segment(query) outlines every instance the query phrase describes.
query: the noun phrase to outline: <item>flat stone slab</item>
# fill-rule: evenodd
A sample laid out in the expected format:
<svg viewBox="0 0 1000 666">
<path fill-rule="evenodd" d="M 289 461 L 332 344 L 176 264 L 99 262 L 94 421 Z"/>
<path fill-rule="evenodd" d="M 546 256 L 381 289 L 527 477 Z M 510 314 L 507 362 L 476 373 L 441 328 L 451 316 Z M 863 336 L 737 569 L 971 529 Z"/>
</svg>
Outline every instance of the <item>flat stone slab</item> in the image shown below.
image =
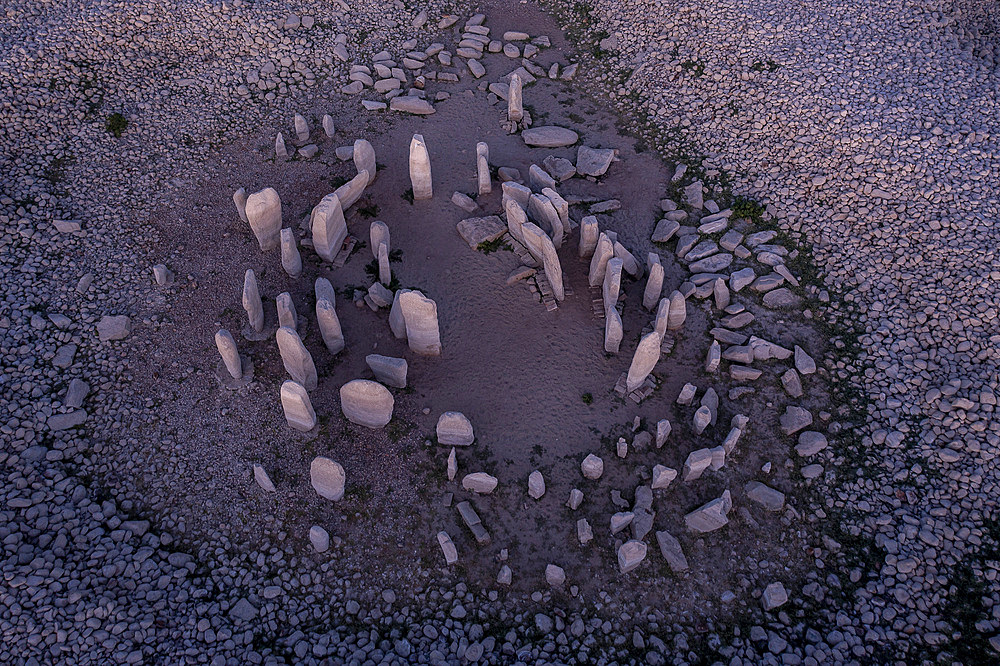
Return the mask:
<svg viewBox="0 0 1000 666">
<path fill-rule="evenodd" d="M 498 484 L 498 479 L 484 472 L 477 472 L 466 475 L 463 479 L 462 484 L 463 488 L 469 491 L 479 494 L 490 494 L 495 490 Z"/>
<path fill-rule="evenodd" d="M 575 131 L 565 128 L 557 126 L 541 126 L 523 130 L 521 135 L 526 145 L 536 147 L 547 147 L 551 148 L 568 146 L 572 145 L 578 141 L 579 137 Z"/>
<path fill-rule="evenodd" d="M 88 416 L 87 412 L 83 409 L 79 409 L 65 414 L 58 414 L 48 417 L 47 424 L 51 431 L 58 431 L 73 428 L 83 424 L 87 420 Z"/>
<path fill-rule="evenodd" d="M 667 531 L 660 531 L 656 533 L 656 539 L 662 555 L 674 573 L 680 573 L 687 570 L 689 566 L 679 541 Z"/>
<path fill-rule="evenodd" d="M 615 157 L 615 153 L 613 149 L 598 149 L 585 146 L 581 146 L 578 150 L 576 166 L 576 170 L 580 175 L 597 177 L 605 174 Z"/>
<path fill-rule="evenodd" d="M 745 490 L 747 497 L 767 510 L 774 512 L 781 511 L 784 506 L 785 495 L 779 491 L 760 482 L 752 481 L 745 486 Z"/>
<path fill-rule="evenodd" d="M 375 354 L 371 354 L 366 357 L 366 363 L 375 375 L 377 380 L 384 384 L 398 388 L 405 388 L 406 386 L 408 365 L 406 360 L 402 358 L 391 357 Z"/>
<path fill-rule="evenodd" d="M 466 218 L 456 224 L 458 232 L 474 251 L 481 243 L 494 241 L 502 236 L 507 231 L 507 227 L 498 216 Z"/>
<path fill-rule="evenodd" d="M 391 99 L 389 106 L 390 110 L 399 111 L 419 115 L 426 115 L 433 114 L 435 110 L 432 104 L 428 101 L 415 96 L 398 96 Z"/>
<path fill-rule="evenodd" d="M 131 333 L 132 325 L 130 318 L 124 315 L 118 315 L 116 316 L 104 316 L 97 325 L 98 333 L 101 341 L 122 340 Z"/>
<path fill-rule="evenodd" d="M 800 305 L 802 299 L 786 288 L 778 288 L 765 294 L 762 300 L 765 306 L 774 309 L 788 309 L 796 307 Z"/>
<path fill-rule="evenodd" d="M 676 221 L 664 218 L 659 221 L 651 237 L 652 242 L 662 243 L 667 241 L 677 233 L 681 225 Z"/>
</svg>

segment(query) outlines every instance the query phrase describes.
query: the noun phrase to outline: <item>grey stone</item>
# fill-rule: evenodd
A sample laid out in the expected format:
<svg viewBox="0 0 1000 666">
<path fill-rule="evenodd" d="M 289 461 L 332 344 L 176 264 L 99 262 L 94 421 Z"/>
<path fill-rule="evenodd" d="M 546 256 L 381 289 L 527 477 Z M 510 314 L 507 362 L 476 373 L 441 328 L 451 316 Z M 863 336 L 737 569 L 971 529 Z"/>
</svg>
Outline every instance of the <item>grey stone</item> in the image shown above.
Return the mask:
<svg viewBox="0 0 1000 666">
<path fill-rule="evenodd" d="M 237 380 L 241 379 L 243 375 L 242 368 L 242 362 L 239 356 L 235 341 L 229 331 L 225 329 L 220 329 L 215 336 L 215 341 L 226 368 L 232 377 Z"/>
<path fill-rule="evenodd" d="M 316 426 L 316 416 L 305 388 L 295 381 L 287 380 L 281 384 L 280 397 L 285 417 L 290 427 L 303 432 L 308 432 Z"/>
<path fill-rule="evenodd" d="M 394 401 L 392 394 L 382 385 L 370 380 L 357 379 L 344 384 L 340 390 L 341 407 L 345 417 L 353 423 L 371 428 L 380 428 L 388 424 L 392 416 Z"/>
<path fill-rule="evenodd" d="M 722 496 L 707 503 L 684 516 L 686 527 L 692 531 L 699 533 L 706 533 L 714 531 L 728 524 L 728 513 L 732 505 L 729 492 L 727 489 Z"/>
<path fill-rule="evenodd" d="M 346 476 L 344 469 L 339 463 L 327 457 L 317 456 L 312 461 L 310 467 L 310 481 L 312 486 L 320 496 L 330 500 L 337 501 L 343 498 L 345 488 Z"/>
<path fill-rule="evenodd" d="M 347 236 L 348 232 L 342 204 L 338 195 L 334 193 L 326 196 L 312 210 L 310 218 L 310 228 L 314 248 L 318 255 L 326 261 L 332 262 L 340 251 Z"/>
<path fill-rule="evenodd" d="M 458 232 L 473 250 L 477 249 L 481 243 L 490 242 L 500 238 L 509 229 L 498 216 L 466 218 L 456 224 Z"/>
<path fill-rule="evenodd" d="M 688 570 L 689 566 L 679 541 L 667 531 L 657 531 L 656 536 L 657 542 L 662 555 L 674 573 L 681 573 Z"/>
<path fill-rule="evenodd" d="M 651 487 L 654 489 L 664 489 L 668 487 L 672 481 L 678 474 L 676 470 L 662 465 L 654 465 L 652 472 L 652 483 Z"/>
<path fill-rule="evenodd" d="M 89 385 L 81 379 L 75 378 L 70 382 L 63 404 L 67 407 L 72 408 L 78 408 L 82 406 L 84 400 L 89 393 L 90 389 Z"/>
<path fill-rule="evenodd" d="M 357 139 L 354 144 L 352 155 L 358 174 L 366 170 L 368 174 L 367 185 L 369 185 L 375 180 L 377 167 L 376 156 L 374 149 L 371 143 L 364 139 Z"/>
<path fill-rule="evenodd" d="M 557 301 L 562 301 L 565 297 L 563 285 L 561 265 L 552 240 L 537 226 L 529 222 L 521 226 L 527 250 L 542 264 L 545 275 L 552 287 L 553 295 Z"/>
<path fill-rule="evenodd" d="M 647 547 L 642 541 L 630 540 L 620 546 L 617 554 L 619 567 L 622 574 L 628 573 L 637 568 L 646 557 Z"/>
<path fill-rule="evenodd" d="M 584 477 L 591 480 L 599 480 L 603 474 L 604 468 L 603 460 L 599 457 L 593 454 L 589 454 L 581 463 L 581 471 Z"/>
<path fill-rule="evenodd" d="M 320 298 L 316 305 L 316 318 L 325 346 L 331 354 L 337 354 L 345 348 L 345 341 L 338 315 L 332 302 L 326 298 Z"/>
<path fill-rule="evenodd" d="M 79 426 L 86 422 L 88 418 L 88 414 L 84 409 L 79 409 L 72 412 L 61 414 L 56 414 L 49 417 L 47 423 L 49 430 L 54 432 L 74 428 Z"/>
<path fill-rule="evenodd" d="M 429 356 L 436 356 L 441 354 L 441 346 L 436 303 L 416 290 L 403 293 L 400 297 L 400 309 L 405 325 L 406 335 L 410 349 L 416 353 Z"/>
<path fill-rule="evenodd" d="M 111 341 L 124 339 L 131 333 L 132 327 L 131 319 L 127 316 L 123 315 L 106 315 L 101 318 L 97 325 L 98 336 L 101 341 Z"/>
<path fill-rule="evenodd" d="M 330 544 L 330 540 L 328 532 L 323 528 L 316 525 L 310 526 L 309 535 L 310 542 L 317 553 L 322 553 L 328 551 Z"/>
<path fill-rule="evenodd" d="M 433 192 L 431 166 L 428 151 L 422 135 L 414 134 L 411 141 L 409 151 L 409 171 L 414 200 L 424 200 L 432 198 Z M 400 98 L 393 98 L 394 102 Z"/>
<path fill-rule="evenodd" d="M 540 471 L 535 470 L 528 476 L 528 492 L 529 496 L 536 500 L 540 499 L 545 494 L 545 481 Z"/>
<path fill-rule="evenodd" d="M 789 404 L 786 409 L 785 413 L 779 418 L 782 432 L 787 435 L 791 435 L 807 427 L 812 424 L 813 418 L 810 412 L 803 408 Z"/>
<path fill-rule="evenodd" d="M 426 100 L 419 97 L 406 95 L 393 97 L 390 101 L 389 106 L 390 110 L 403 112 L 418 115 L 429 115 L 435 112 L 434 106 Z"/>
<path fill-rule="evenodd" d="M 803 457 L 809 457 L 814 455 L 828 447 L 828 441 L 826 436 L 819 432 L 813 431 L 804 431 L 799 434 L 797 447 L 795 447 L 797 454 Z"/>
<path fill-rule="evenodd" d="M 366 363 L 373 372 L 377 380 L 383 384 L 399 388 L 406 388 L 406 383 L 408 366 L 406 359 L 385 356 L 376 354 L 370 354 L 366 356 Z"/>
<path fill-rule="evenodd" d="M 626 378 L 626 391 L 630 392 L 640 387 L 659 361 L 661 350 L 661 336 L 654 331 L 645 335 L 640 341 L 635 353 Z"/>
<path fill-rule="evenodd" d="M 280 327 L 275 335 L 284 367 L 290 376 L 307 390 L 312 390 L 317 387 L 318 379 L 315 366 L 311 355 L 302 343 L 298 333 L 290 327 Z"/>
<path fill-rule="evenodd" d="M 436 428 L 436 433 L 439 444 L 450 446 L 470 446 L 474 441 L 474 433 L 471 421 L 460 412 L 452 411 L 441 413 Z"/>
<path fill-rule="evenodd" d="M 276 492 L 276 489 L 265 469 L 260 464 L 253 464 L 253 473 L 255 481 L 259 487 L 267 492 Z"/>
<path fill-rule="evenodd" d="M 269 187 L 250 195 L 247 200 L 245 210 L 249 224 L 258 241 L 259 246 L 262 251 L 267 251 L 277 248 L 279 244 L 279 234 L 282 224 L 282 211 L 280 199 L 276 191 Z"/>
<path fill-rule="evenodd" d="M 522 131 L 521 136 L 526 145 L 534 147 L 541 147 L 554 148 L 568 146 L 572 145 L 578 141 L 579 137 L 577 133 L 569 129 L 556 126 L 539 126 Z"/>
<path fill-rule="evenodd" d="M 612 149 L 597 149 L 584 146 L 579 146 L 577 154 L 576 169 L 577 173 L 586 176 L 598 177 L 604 175 L 615 157 L 615 151 Z"/>
<path fill-rule="evenodd" d="M 475 472 L 467 475 L 463 478 L 462 483 L 463 488 L 472 492 L 479 494 L 491 494 L 498 484 L 498 480 L 493 476 L 483 472 Z"/>
<path fill-rule="evenodd" d="M 788 599 L 787 593 L 783 586 L 779 581 L 768 585 L 763 592 L 761 599 L 763 607 L 767 611 L 773 610 L 785 604 Z"/>
<path fill-rule="evenodd" d="M 755 481 L 751 481 L 745 485 L 745 493 L 750 500 L 758 504 L 767 510 L 773 512 L 777 512 L 783 510 L 785 497 L 783 493 L 762 483 Z"/>
</svg>

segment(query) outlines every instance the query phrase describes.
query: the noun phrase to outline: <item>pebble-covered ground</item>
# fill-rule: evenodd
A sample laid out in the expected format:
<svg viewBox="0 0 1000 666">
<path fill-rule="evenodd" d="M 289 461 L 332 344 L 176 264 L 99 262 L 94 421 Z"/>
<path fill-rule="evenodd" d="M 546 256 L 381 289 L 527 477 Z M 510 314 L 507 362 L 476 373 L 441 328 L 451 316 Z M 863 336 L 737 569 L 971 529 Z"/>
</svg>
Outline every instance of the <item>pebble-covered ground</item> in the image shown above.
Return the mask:
<svg viewBox="0 0 1000 666">
<path fill-rule="evenodd" d="M 999 335 L 997 331 L 997 71 L 993 61 L 995 13 L 988 4 L 714 3 L 710 6 L 634 2 L 550 3 L 568 34 L 579 42 L 582 84 L 620 108 L 650 142 L 688 165 L 716 189 L 758 200 L 815 265 L 816 325 L 828 331 L 834 352 L 820 361 L 836 381 L 830 448 L 817 455 L 822 475 L 808 483 L 802 525 L 815 565 L 785 608 L 744 622 L 673 616 L 653 607 L 622 610 L 620 589 L 584 608 L 536 591 L 529 604 L 509 604 L 504 594 L 427 574 L 402 605 L 393 589 L 369 587 L 362 567 L 304 563 L 281 531 L 257 551 L 219 540 L 202 549 L 177 542 L 178 517 L 145 514 L 140 488 L 115 480 L 134 476 L 108 465 L 109 453 L 140 448 L 139 426 L 157 424 L 158 400 L 133 390 L 135 367 L 128 362 L 129 331 L 160 327 L 154 317 L 126 322 L 113 317 L 156 309 L 165 296 L 150 280 L 161 232 L 149 217 L 210 183 L 202 166 L 225 147 L 290 123 L 280 120 L 326 97 L 359 102 L 342 93 L 352 65 L 412 38 L 429 43 L 442 16 L 513 11 L 500 1 L 481 7 L 339 1 L 298 5 L 232 3 L 7 3 L 0 26 L 0 284 L 0 460 L 5 478 L 0 497 L 2 663 L 469 663 L 551 663 L 916 663 L 936 660 L 991 664 L 1000 648 L 996 463 Z M 164 375 L 192 374 L 183 360 L 164 355 Z M 198 288 L 181 273 L 175 289 Z"/>
</svg>

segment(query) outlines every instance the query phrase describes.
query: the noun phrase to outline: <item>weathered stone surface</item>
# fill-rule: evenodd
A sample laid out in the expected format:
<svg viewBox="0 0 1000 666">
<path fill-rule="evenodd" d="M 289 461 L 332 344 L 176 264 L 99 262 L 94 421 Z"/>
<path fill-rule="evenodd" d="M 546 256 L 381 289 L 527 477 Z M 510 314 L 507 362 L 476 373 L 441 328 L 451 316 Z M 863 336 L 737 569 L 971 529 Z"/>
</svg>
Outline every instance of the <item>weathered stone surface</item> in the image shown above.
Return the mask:
<svg viewBox="0 0 1000 666">
<path fill-rule="evenodd" d="M 484 142 L 479 142 L 476 147 L 477 159 L 477 177 L 478 191 L 479 195 L 485 195 L 490 193 L 492 188 L 489 164 L 489 150 L 488 145 Z"/>
<path fill-rule="evenodd" d="M 786 288 L 779 288 L 765 294 L 762 301 L 765 306 L 774 309 L 788 309 L 798 307 L 802 302 L 801 298 L 794 294 Z"/>
<path fill-rule="evenodd" d="M 318 554 L 328 551 L 330 544 L 330 540 L 328 532 L 320 526 L 314 525 L 310 527 L 309 534 L 309 539 L 311 544 Z"/>
<path fill-rule="evenodd" d="M 654 331 L 645 335 L 640 341 L 632 360 L 626 379 L 626 391 L 630 392 L 639 388 L 658 363 L 661 351 L 661 336 Z"/>
<path fill-rule="evenodd" d="M 768 585 L 763 592 L 761 599 L 763 607 L 767 612 L 783 605 L 787 602 L 788 598 L 787 593 L 781 582 L 776 582 Z"/>
<path fill-rule="evenodd" d="M 246 213 L 246 204 L 248 196 L 245 188 L 241 187 L 235 191 L 233 195 L 233 200 L 239 216 L 244 223 L 250 223 Z"/>
<path fill-rule="evenodd" d="M 615 307 L 620 297 L 622 268 L 623 264 L 621 259 L 614 257 L 608 261 L 605 277 L 602 287 L 602 294 L 605 310 Z"/>
<path fill-rule="evenodd" d="M 584 494 L 578 489 L 573 488 L 571 491 L 569 497 L 567 501 L 567 507 L 572 510 L 576 510 L 581 504 L 584 498 Z"/>
<path fill-rule="evenodd" d="M 484 472 L 477 472 L 466 475 L 463 479 L 462 483 L 463 489 L 480 494 L 491 494 L 498 484 L 498 480 L 494 477 Z"/>
<path fill-rule="evenodd" d="M 704 205 L 704 191 L 702 181 L 696 181 L 683 189 L 683 199 L 690 207 L 696 210 L 701 210 Z"/>
<path fill-rule="evenodd" d="M 656 537 L 659 548 L 662 555 L 674 573 L 681 573 L 688 570 L 689 566 L 679 541 L 667 531 L 657 531 Z"/>
<path fill-rule="evenodd" d="M 253 473 L 255 481 L 259 487 L 267 492 L 276 492 L 276 489 L 265 469 L 260 464 L 253 464 Z"/>
<path fill-rule="evenodd" d="M 341 249 L 348 234 L 342 203 L 335 193 L 324 197 L 311 212 L 310 225 L 314 249 L 323 260 L 332 262 Z"/>
<path fill-rule="evenodd" d="M 651 240 L 657 243 L 664 243 L 674 236 L 680 228 L 680 223 L 674 220 L 664 218 L 659 221 L 652 235 Z"/>
<path fill-rule="evenodd" d="M 544 495 L 546 489 L 544 479 L 540 471 L 535 470 L 528 476 L 528 493 L 531 498 L 538 500 Z"/>
<path fill-rule="evenodd" d="M 791 435 L 807 427 L 812 424 L 813 418 L 809 410 L 793 405 L 789 405 L 786 409 L 785 413 L 779 419 L 782 432 L 787 435 Z"/>
<path fill-rule="evenodd" d="M 318 494 L 327 499 L 338 501 L 343 498 L 345 487 L 346 477 L 344 468 L 337 462 L 327 457 L 318 456 L 312 460 L 310 468 L 310 476 L 311 484 Z"/>
<path fill-rule="evenodd" d="M 625 511 L 612 514 L 610 521 L 610 528 L 612 535 L 616 534 L 620 532 L 630 525 L 635 518 L 635 514 L 631 511 Z"/>
<path fill-rule="evenodd" d="M 666 320 L 666 326 L 668 330 L 676 331 L 682 328 L 687 316 L 686 307 L 686 299 L 679 291 L 675 290 L 671 294 L 669 298 L 669 309 Z"/>
<path fill-rule="evenodd" d="M 608 308 L 606 311 L 605 324 L 605 339 L 604 348 L 607 353 L 618 353 L 623 337 L 623 326 L 621 318 L 616 308 Z"/>
<path fill-rule="evenodd" d="M 603 284 L 606 276 L 608 262 L 614 257 L 614 246 L 612 242 L 605 233 L 600 233 L 590 265 L 588 280 L 590 286 L 595 287 Z"/>
<path fill-rule="evenodd" d="M 600 232 L 599 230 L 597 218 L 593 216 L 586 216 L 580 221 L 580 227 L 579 258 L 584 259 L 592 257 L 597 246 Z"/>
<path fill-rule="evenodd" d="M 655 440 L 656 447 L 661 449 L 672 429 L 670 422 L 666 419 L 662 419 L 657 422 L 657 426 Z"/>
<path fill-rule="evenodd" d="M 428 151 L 422 135 L 414 134 L 411 140 L 409 151 L 409 171 L 414 200 L 424 200 L 432 198 L 433 192 L 431 166 Z"/>
<path fill-rule="evenodd" d="M 524 208 L 513 198 L 507 198 L 505 204 L 505 208 L 508 230 L 515 239 L 524 244 L 524 238 L 522 228 L 524 224 L 528 222 Z"/>
<path fill-rule="evenodd" d="M 693 428 L 696 434 L 701 434 L 711 423 L 712 418 L 710 409 L 702 404 L 695 413 L 693 420 Z"/>
<path fill-rule="evenodd" d="M 474 440 L 474 433 L 472 423 L 460 412 L 450 411 L 442 413 L 439 419 L 436 428 L 437 439 L 439 444 L 451 446 L 470 446 Z"/>
<path fill-rule="evenodd" d="M 698 533 L 707 533 L 719 529 L 728 523 L 728 513 L 732 505 L 729 491 L 727 489 L 722 496 L 707 503 L 685 515 L 684 520 L 688 529 Z"/>
<path fill-rule="evenodd" d="M 804 375 L 812 374 L 816 372 L 816 365 L 811 356 L 800 347 L 796 345 L 794 348 L 794 364 L 798 372 Z"/>
<path fill-rule="evenodd" d="M 721 346 L 717 340 L 713 340 L 706 358 L 705 367 L 705 372 L 714 372 L 718 370 L 721 360 Z"/>
<path fill-rule="evenodd" d="M 285 228 L 280 230 L 281 263 L 283 268 L 290 277 L 297 277 L 301 275 L 302 271 L 302 263 L 300 254 L 295 239 L 293 230 L 290 228 Z"/>
<path fill-rule="evenodd" d="M 572 145 L 578 141 L 579 137 L 575 131 L 566 128 L 555 126 L 542 126 L 535 127 L 522 131 L 521 136 L 527 146 L 554 148 L 568 146 Z"/>
<path fill-rule="evenodd" d="M 276 334 L 276 338 L 283 364 L 289 375 L 307 390 L 312 390 L 317 387 L 318 379 L 316 369 L 311 354 L 305 347 L 296 331 L 289 327 L 280 327 Z"/>
<path fill-rule="evenodd" d="M 71 408 L 78 408 L 82 406 L 85 399 L 90 391 L 90 386 L 85 382 L 78 378 L 74 378 L 70 383 L 63 401 L 64 406 Z"/>
<path fill-rule="evenodd" d="M 593 531 L 591 526 L 585 518 L 582 518 L 577 521 L 577 531 L 578 539 L 581 545 L 584 545 L 590 542 L 593 538 Z"/>
<path fill-rule="evenodd" d="M 645 558 L 647 553 L 647 545 L 641 541 L 631 540 L 623 544 L 618 550 L 617 554 L 619 567 L 622 574 L 629 573 L 638 567 Z"/>
<path fill-rule="evenodd" d="M 493 241 L 499 238 L 509 229 L 498 216 L 466 218 L 456 224 L 458 232 L 473 250 L 477 249 L 481 243 Z"/>
<path fill-rule="evenodd" d="M 242 304 L 247 314 L 250 326 L 252 330 L 258 333 L 262 332 L 264 328 L 264 317 L 263 306 L 254 272 L 252 269 L 248 269 L 245 273 L 244 285 L 242 295 Z"/>
<path fill-rule="evenodd" d="M 390 101 L 389 106 L 390 110 L 404 112 L 419 115 L 426 115 L 433 114 L 435 110 L 434 106 L 426 100 L 415 96 L 401 96 L 393 97 Z"/>
<path fill-rule="evenodd" d="M 282 133 L 279 132 L 276 137 L 274 146 L 275 150 L 276 157 L 281 158 L 288 158 L 289 154 L 285 143 L 283 137 Z"/>
<path fill-rule="evenodd" d="M 458 554 L 457 549 L 449 535 L 444 531 L 442 531 L 437 534 L 437 539 L 445 559 L 447 565 L 454 565 L 458 560 Z"/>
<path fill-rule="evenodd" d="M 523 84 L 520 76 L 515 72 L 510 78 L 508 94 L 508 120 L 518 123 L 523 120 L 523 109 L 522 90 Z"/>
<path fill-rule="evenodd" d="M 558 301 L 564 300 L 565 296 L 560 262 L 552 241 L 539 227 L 529 222 L 522 225 L 522 231 L 527 249 L 542 264 L 545 275 L 551 285 L 554 298 Z"/>
<path fill-rule="evenodd" d="M 678 472 L 671 468 L 661 465 L 655 465 L 652 472 L 652 482 L 651 487 L 654 489 L 666 489 L 677 476 Z"/>
<path fill-rule="evenodd" d="M 796 398 L 803 396 L 803 390 L 800 378 L 798 374 L 794 368 L 791 368 L 781 375 L 781 382 L 784 389 L 791 397 Z"/>
<path fill-rule="evenodd" d="M 284 292 L 276 297 L 276 307 L 279 326 L 291 328 L 297 331 L 297 314 L 291 296 L 288 292 Z"/>
<path fill-rule="evenodd" d="M 410 349 L 416 353 L 423 355 L 436 356 L 441 354 L 441 346 L 436 303 L 418 291 L 407 291 L 400 296 L 400 309 L 405 325 L 406 335 Z"/>
<path fill-rule="evenodd" d="M 369 235 L 369 240 L 373 258 L 378 259 L 378 247 L 384 243 L 389 248 L 391 248 L 391 240 L 390 231 L 388 227 L 384 222 L 376 220 L 370 224 Z"/>
<path fill-rule="evenodd" d="M 472 213 L 480 209 L 475 200 L 463 193 L 457 191 L 453 193 L 451 200 L 452 203 L 461 208 L 468 213 Z"/>
<path fill-rule="evenodd" d="M 385 387 L 375 381 L 357 379 L 344 384 L 340 390 L 341 405 L 344 416 L 351 422 L 370 428 L 382 428 L 391 420 L 394 404 L 393 396 Z"/>
<path fill-rule="evenodd" d="M 352 156 L 358 173 L 363 171 L 367 171 L 368 177 L 366 185 L 370 185 L 376 179 L 376 170 L 377 166 L 375 150 L 370 142 L 364 139 L 357 139 L 354 144 Z"/>
<path fill-rule="evenodd" d="M 684 481 L 687 482 L 698 479 L 712 464 L 713 455 L 711 449 L 703 448 L 694 451 L 689 454 L 684 464 L 682 472 Z"/>
<path fill-rule="evenodd" d="M 662 288 L 664 277 L 664 269 L 658 257 L 655 253 L 650 253 L 650 257 L 656 257 L 655 261 L 651 261 L 649 265 L 649 275 L 643 296 L 643 307 L 650 311 L 654 311 L 660 300 L 662 293 Z"/>
<path fill-rule="evenodd" d="M 581 463 L 581 471 L 584 477 L 588 479 L 595 480 L 600 479 L 603 474 L 604 468 L 603 460 L 599 457 L 593 454 L 589 454 Z"/>
<path fill-rule="evenodd" d="M 548 173 L 558 182 L 564 182 L 576 174 L 576 169 L 572 162 L 563 158 L 550 155 L 543 160 L 543 166 Z"/>
<path fill-rule="evenodd" d="M 54 432 L 74 428 L 86 422 L 88 418 L 88 414 L 84 409 L 79 409 L 72 412 L 61 414 L 56 414 L 49 417 L 46 422 L 49 430 Z"/>
<path fill-rule="evenodd" d="M 380 383 L 398 388 L 406 388 L 406 383 L 408 366 L 406 359 L 385 356 L 376 354 L 370 354 L 366 356 L 366 363 L 373 372 L 376 378 Z"/>
<path fill-rule="evenodd" d="M 546 582 L 553 587 L 558 587 L 564 585 L 566 580 L 566 575 L 563 568 L 554 564 L 547 564 L 545 571 Z"/>
<path fill-rule="evenodd" d="M 615 257 L 621 259 L 623 263 L 623 270 L 633 277 L 637 279 L 641 277 L 643 273 L 643 267 L 633 255 L 618 241 L 614 239 L 613 244 Z"/>
<path fill-rule="evenodd" d="M 316 426 L 316 416 L 305 388 L 295 381 L 287 380 L 281 384 L 280 397 L 285 417 L 290 427 L 303 432 L 308 432 Z"/>
<path fill-rule="evenodd" d="M 597 149 L 584 146 L 580 146 L 577 153 L 576 170 L 580 175 L 598 177 L 604 175 L 615 157 L 615 151 L 612 149 Z"/>
<path fill-rule="evenodd" d="M 336 189 L 333 194 L 337 196 L 341 204 L 343 211 L 346 211 L 360 199 L 368 183 L 369 178 L 367 171 L 362 171 L 349 181 Z"/>
<path fill-rule="evenodd" d="M 279 234 L 282 224 L 282 212 L 280 199 L 276 191 L 272 188 L 266 188 L 249 196 L 247 200 L 245 210 L 248 222 L 257 240 L 262 251 L 268 251 L 277 248 L 279 244 Z"/>
<path fill-rule="evenodd" d="M 220 354 L 227 370 L 234 379 L 239 380 L 243 376 L 241 359 L 240 359 L 234 338 L 228 330 L 224 329 L 220 329 L 215 336 L 215 341 Z"/>
<path fill-rule="evenodd" d="M 797 454 L 803 457 L 809 457 L 814 455 L 828 447 L 828 441 L 826 436 L 819 432 L 813 431 L 804 431 L 799 434 L 797 447 L 795 447 Z"/>
<path fill-rule="evenodd" d="M 316 308 L 316 313 L 317 321 L 325 346 L 331 354 L 337 354 L 345 348 L 345 341 L 340 322 L 334 306 L 327 298 L 322 298 L 317 301 Z"/>
<path fill-rule="evenodd" d="M 125 315 L 106 315 L 101 318 L 96 327 L 100 341 L 107 341 L 120 340 L 126 338 L 131 333 L 132 327 L 131 319 Z"/>
<path fill-rule="evenodd" d="M 547 197 L 539 194 L 532 194 L 529 199 L 528 212 L 529 217 L 535 221 L 540 228 L 546 228 L 551 229 L 551 238 L 554 246 L 557 250 L 561 245 L 565 230 L 556 210 Z"/>
<path fill-rule="evenodd" d="M 762 483 L 755 481 L 751 481 L 745 485 L 745 493 L 750 500 L 758 504 L 767 510 L 773 512 L 777 512 L 783 510 L 785 497 L 783 493 Z"/>
<path fill-rule="evenodd" d="M 718 253 L 701 260 L 695 261 L 687 267 L 693 273 L 716 273 L 728 267 L 734 259 L 733 255 L 726 253 Z"/>
</svg>

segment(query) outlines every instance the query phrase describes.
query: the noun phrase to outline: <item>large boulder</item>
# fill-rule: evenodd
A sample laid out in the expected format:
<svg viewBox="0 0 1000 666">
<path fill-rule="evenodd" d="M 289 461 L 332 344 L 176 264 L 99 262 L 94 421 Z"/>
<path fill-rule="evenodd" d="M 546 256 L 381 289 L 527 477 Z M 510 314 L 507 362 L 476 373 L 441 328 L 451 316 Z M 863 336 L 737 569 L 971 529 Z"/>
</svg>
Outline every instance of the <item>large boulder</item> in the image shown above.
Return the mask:
<svg viewBox="0 0 1000 666">
<path fill-rule="evenodd" d="M 439 418 L 436 429 L 438 441 L 441 445 L 456 446 L 470 446 L 474 440 L 474 433 L 471 421 L 460 412 L 450 411 L 442 414 Z"/>
<path fill-rule="evenodd" d="M 340 392 L 342 410 L 346 418 L 356 424 L 371 428 L 382 428 L 391 420 L 394 403 L 393 397 L 387 389 L 379 383 L 368 380 L 358 379 L 349 382 L 341 387 Z"/>
<path fill-rule="evenodd" d="M 311 484 L 318 494 L 327 499 L 338 501 L 343 498 L 346 478 L 344 468 L 337 462 L 327 457 L 319 456 L 312 461 L 310 468 L 310 476 Z"/>
<path fill-rule="evenodd" d="M 526 145 L 536 147 L 543 147 L 552 148 L 568 146 L 572 145 L 578 141 L 579 137 L 575 131 L 565 128 L 557 126 L 540 126 L 524 130 L 521 135 Z"/>
</svg>

